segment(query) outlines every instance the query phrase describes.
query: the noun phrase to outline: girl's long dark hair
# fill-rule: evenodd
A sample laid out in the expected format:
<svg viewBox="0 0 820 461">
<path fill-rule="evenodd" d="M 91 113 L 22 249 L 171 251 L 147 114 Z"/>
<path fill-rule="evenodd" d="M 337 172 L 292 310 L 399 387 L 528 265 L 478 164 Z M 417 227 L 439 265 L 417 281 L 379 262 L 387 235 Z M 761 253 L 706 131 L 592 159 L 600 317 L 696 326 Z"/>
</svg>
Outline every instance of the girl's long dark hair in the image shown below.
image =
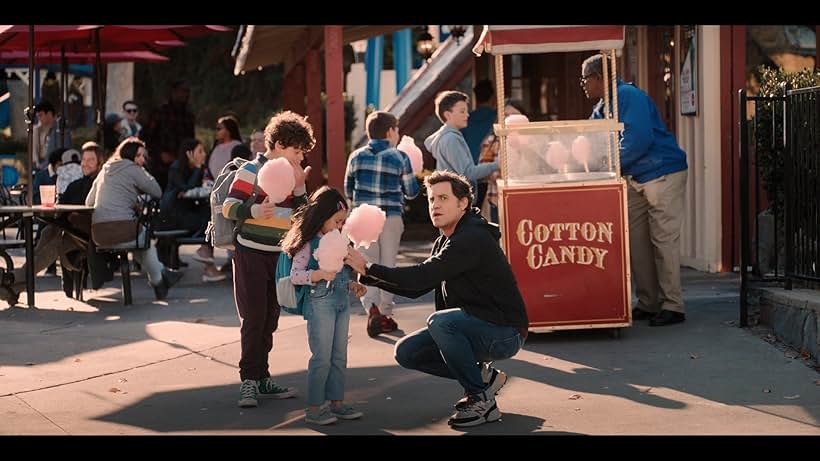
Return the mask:
<svg viewBox="0 0 820 461">
<path fill-rule="evenodd" d="M 197 146 L 202 144 L 199 140 L 192 138 L 185 138 L 180 144 L 177 160 L 179 163 L 179 170 L 181 177 L 187 179 L 191 175 L 192 171 L 187 154 L 187 152 L 195 150 Z M 215 174 L 218 175 L 219 171 Z"/>
<path fill-rule="evenodd" d="M 347 203 L 343 195 L 337 190 L 328 186 L 322 186 L 312 194 L 307 204 L 297 209 L 294 215 L 294 221 L 291 228 L 281 242 L 282 251 L 293 257 L 303 246 L 311 241 L 319 232 L 325 222 L 341 209 L 348 209 Z"/>
</svg>

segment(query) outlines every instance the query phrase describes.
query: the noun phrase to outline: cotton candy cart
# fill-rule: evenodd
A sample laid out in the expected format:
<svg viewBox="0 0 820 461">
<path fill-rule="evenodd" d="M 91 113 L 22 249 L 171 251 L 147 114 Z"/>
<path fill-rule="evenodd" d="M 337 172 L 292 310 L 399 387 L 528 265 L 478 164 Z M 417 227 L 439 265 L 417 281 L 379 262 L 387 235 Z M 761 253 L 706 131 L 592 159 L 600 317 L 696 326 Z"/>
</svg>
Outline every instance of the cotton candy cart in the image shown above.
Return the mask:
<svg viewBox="0 0 820 461">
<path fill-rule="evenodd" d="M 536 332 L 570 329 L 608 328 L 618 338 L 621 328 L 631 326 L 630 271 L 626 184 L 620 173 L 618 136 L 623 127 L 617 118 L 616 69 L 615 50 L 624 47 L 624 26 L 485 26 L 474 52 L 478 55 L 485 51 L 494 55 L 495 63 L 499 123 L 493 127 L 500 140 L 499 216 L 502 233 L 502 245 L 512 267 L 527 308 L 530 330 Z M 605 113 L 610 117 L 600 120 L 575 120 L 506 124 L 503 116 L 504 100 L 503 55 L 514 54 L 579 51 L 609 50 L 611 68 L 604 67 L 605 83 Z"/>
</svg>

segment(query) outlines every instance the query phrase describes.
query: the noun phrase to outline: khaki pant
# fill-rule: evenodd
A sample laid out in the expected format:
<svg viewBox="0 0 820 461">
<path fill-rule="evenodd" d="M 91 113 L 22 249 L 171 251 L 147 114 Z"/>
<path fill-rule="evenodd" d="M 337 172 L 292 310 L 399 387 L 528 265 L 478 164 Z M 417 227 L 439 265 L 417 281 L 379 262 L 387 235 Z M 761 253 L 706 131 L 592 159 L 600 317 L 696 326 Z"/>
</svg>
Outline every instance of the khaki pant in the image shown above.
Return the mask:
<svg viewBox="0 0 820 461">
<path fill-rule="evenodd" d="M 393 215 L 387 218 L 382 232 L 378 240 L 362 251 L 369 262 L 389 267 L 395 267 L 401 239 L 404 229 L 403 216 Z M 365 296 L 361 298 L 362 305 L 367 314 L 371 305 L 375 304 L 383 315 L 392 315 L 394 304 L 394 294 L 376 287 L 368 286 Z"/>
<path fill-rule="evenodd" d="M 679 243 L 683 214 L 683 201 L 687 178 L 687 170 L 663 176 L 643 184 L 639 184 L 630 177 L 628 181 L 628 200 L 630 243 L 630 258 L 632 274 L 639 303 L 637 307 L 648 312 L 656 312 L 662 309 L 684 313 L 680 276 L 680 252 Z"/>
</svg>

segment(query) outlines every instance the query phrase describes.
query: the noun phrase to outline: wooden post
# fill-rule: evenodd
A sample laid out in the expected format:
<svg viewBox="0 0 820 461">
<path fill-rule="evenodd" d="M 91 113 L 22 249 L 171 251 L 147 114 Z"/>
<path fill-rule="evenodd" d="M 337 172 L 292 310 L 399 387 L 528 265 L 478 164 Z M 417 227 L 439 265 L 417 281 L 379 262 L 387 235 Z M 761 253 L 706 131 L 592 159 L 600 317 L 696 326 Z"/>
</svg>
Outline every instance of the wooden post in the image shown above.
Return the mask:
<svg viewBox="0 0 820 461">
<path fill-rule="evenodd" d="M 303 115 L 306 113 L 305 98 L 306 91 L 305 84 L 305 65 L 301 62 L 293 66 L 294 67 L 284 76 L 283 83 L 283 109 L 292 111 Z"/>
<path fill-rule="evenodd" d="M 325 60 L 325 81 L 327 98 L 326 103 L 326 118 L 327 122 L 325 142 L 328 162 L 328 184 L 333 187 L 343 192 L 343 184 L 346 165 L 346 154 L 344 150 L 344 110 L 343 87 L 342 42 L 342 26 L 324 26 Z"/>
<path fill-rule="evenodd" d="M 316 191 L 323 183 L 323 177 L 324 129 L 322 117 L 321 86 L 321 67 L 320 54 L 318 49 L 313 48 L 308 51 L 305 58 L 305 72 L 307 103 L 307 120 L 312 126 L 316 142 L 314 149 L 307 156 L 307 162 L 312 168 L 307 181 L 307 188 L 309 192 Z"/>
</svg>

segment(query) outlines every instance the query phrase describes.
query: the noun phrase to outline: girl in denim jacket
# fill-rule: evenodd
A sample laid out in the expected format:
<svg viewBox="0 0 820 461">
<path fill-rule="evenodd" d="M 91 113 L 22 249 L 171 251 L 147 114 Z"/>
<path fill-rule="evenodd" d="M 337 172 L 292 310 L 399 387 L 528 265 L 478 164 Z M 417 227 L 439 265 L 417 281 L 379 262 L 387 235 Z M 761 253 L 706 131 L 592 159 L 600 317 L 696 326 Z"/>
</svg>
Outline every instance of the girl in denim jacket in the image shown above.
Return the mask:
<svg viewBox="0 0 820 461">
<path fill-rule="evenodd" d="M 367 288 L 353 280 L 350 266 L 345 266 L 337 273 L 320 270 L 310 248 L 315 248 L 322 235 L 334 229 L 341 229 L 348 215 L 348 205 L 341 193 L 331 187 L 324 186 L 313 193 L 307 205 L 296 212 L 293 225 L 282 242 L 282 250 L 293 258 L 291 280 L 294 285 L 310 285 L 310 292 L 304 304 L 304 315 L 307 320 L 308 343 L 312 354 L 308 365 L 306 422 L 321 425 L 331 424 L 340 419 L 358 419 L 363 413 L 344 403 L 344 389 L 347 354 L 348 326 L 350 317 L 348 291 L 354 292 L 357 297 L 363 296 Z M 331 405 L 324 405 L 328 399 Z"/>
</svg>

